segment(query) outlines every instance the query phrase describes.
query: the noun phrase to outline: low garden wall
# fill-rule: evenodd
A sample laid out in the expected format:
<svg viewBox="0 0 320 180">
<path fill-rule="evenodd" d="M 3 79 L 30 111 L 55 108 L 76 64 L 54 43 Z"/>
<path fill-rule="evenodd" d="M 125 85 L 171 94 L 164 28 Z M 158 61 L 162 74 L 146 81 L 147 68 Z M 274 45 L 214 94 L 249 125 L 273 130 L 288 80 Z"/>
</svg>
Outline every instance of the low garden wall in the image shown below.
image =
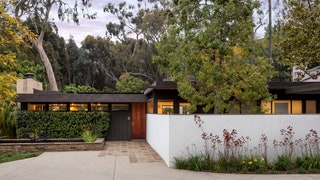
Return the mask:
<svg viewBox="0 0 320 180">
<path fill-rule="evenodd" d="M 261 151 L 265 150 L 267 158 L 271 161 L 277 155 L 284 150 L 274 145 L 284 143 L 286 138 L 291 137 L 286 143 L 294 143 L 299 141 L 303 142 L 308 134 L 310 135 L 310 130 L 320 132 L 320 115 L 233 115 L 200 115 L 201 121 L 202 123 L 201 128 L 194 122 L 194 115 L 167 115 L 147 114 L 147 135 L 146 140 L 163 159 L 169 167 L 174 167 L 174 157 L 185 156 L 192 154 L 196 154 L 204 151 L 205 143 L 203 133 L 207 133 L 207 138 L 212 132 L 212 137 L 216 135 L 216 137 L 223 141 L 219 144 L 224 144 L 224 136 L 227 132 L 230 134 L 234 132 L 235 139 L 246 139 L 247 143 L 243 144 L 243 150 L 248 152 Z"/>
<path fill-rule="evenodd" d="M 100 138 L 93 142 L 9 142 L 1 143 L 0 141 L 0 154 L 3 154 L 11 152 L 17 153 L 24 152 L 29 152 L 42 151 L 46 152 L 51 151 L 98 151 L 102 150 L 105 144 L 105 142 L 104 138 Z M 30 139 L 26 139 L 24 140 L 20 140 L 23 141 L 27 141 Z"/>
</svg>

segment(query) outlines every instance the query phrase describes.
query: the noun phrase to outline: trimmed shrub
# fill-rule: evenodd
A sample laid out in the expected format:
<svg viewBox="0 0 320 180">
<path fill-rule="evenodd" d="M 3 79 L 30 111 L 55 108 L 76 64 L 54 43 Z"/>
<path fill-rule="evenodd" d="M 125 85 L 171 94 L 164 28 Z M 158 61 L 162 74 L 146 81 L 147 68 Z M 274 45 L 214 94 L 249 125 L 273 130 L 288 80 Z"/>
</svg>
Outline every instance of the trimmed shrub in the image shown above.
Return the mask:
<svg viewBox="0 0 320 180">
<path fill-rule="evenodd" d="M 22 111 L 18 111 L 17 114 L 16 124 L 17 130 L 17 134 L 18 138 L 25 138 L 29 135 L 34 134 L 32 135 L 37 137 L 56 138 L 79 138 L 85 130 L 90 130 L 99 137 L 106 137 L 107 133 L 110 123 L 110 118 L 109 113 L 103 112 L 40 112 Z"/>
</svg>

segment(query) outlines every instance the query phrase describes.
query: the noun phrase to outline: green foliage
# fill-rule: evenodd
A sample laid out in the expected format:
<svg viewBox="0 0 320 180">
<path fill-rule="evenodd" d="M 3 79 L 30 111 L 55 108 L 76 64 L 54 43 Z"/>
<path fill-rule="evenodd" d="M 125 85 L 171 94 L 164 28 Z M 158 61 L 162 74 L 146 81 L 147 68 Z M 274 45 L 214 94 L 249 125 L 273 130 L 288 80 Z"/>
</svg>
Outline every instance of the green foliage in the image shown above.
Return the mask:
<svg viewBox="0 0 320 180">
<path fill-rule="evenodd" d="M 95 142 L 98 137 L 96 134 L 92 133 L 92 131 L 90 130 L 86 130 L 82 133 L 82 137 L 85 142 Z"/>
<path fill-rule="evenodd" d="M 156 54 L 155 43 L 159 42 L 162 35 L 168 28 L 167 20 L 169 8 L 171 3 L 169 0 L 157 1 L 141 1 L 139 0 L 135 2 L 124 1 L 119 3 L 108 3 L 103 10 L 108 13 L 113 14 L 118 21 L 116 22 L 111 22 L 106 25 L 107 29 L 107 37 L 111 36 L 114 39 L 118 39 L 121 43 L 115 44 L 113 55 L 116 63 L 112 66 L 120 64 L 120 68 L 125 68 L 119 73 L 123 74 L 128 72 L 132 75 L 138 76 L 144 80 L 153 81 L 161 79 L 161 75 L 159 73 L 157 64 L 152 63 L 152 55 Z M 127 36 L 133 32 L 135 33 L 135 40 Z"/>
<path fill-rule="evenodd" d="M 121 43 L 115 43 L 106 38 L 87 36 L 82 43 L 82 47 L 80 50 L 80 57 L 74 64 L 75 84 L 90 85 L 99 90 L 102 90 L 107 87 L 112 89 L 113 92 L 118 81 L 121 75 L 128 73 L 133 76 L 141 78 L 144 81 L 153 81 L 158 78 L 158 74 L 156 65 L 152 64 L 152 57 L 153 52 L 149 45 L 143 40 L 137 40 L 129 39 Z"/>
<path fill-rule="evenodd" d="M 73 84 L 65 86 L 63 92 L 68 93 L 75 93 L 73 94 L 82 93 L 91 93 L 98 92 L 95 88 L 88 86 L 78 85 Z"/>
<path fill-rule="evenodd" d="M 67 19 L 79 24 L 79 13 L 82 12 L 83 16 L 87 18 L 94 18 L 95 15 L 88 14 L 88 8 L 92 5 L 89 0 L 79 2 L 81 3 L 74 2 L 74 6 L 72 7 L 71 3 L 67 3 L 61 0 L 53 1 L 39 1 L 27 0 L 22 2 L 13 1 L 11 2 L 15 13 L 14 14 L 17 19 L 21 20 L 21 17 L 27 17 L 27 24 L 29 28 L 33 30 L 39 36 L 37 39 L 35 38 L 31 41 L 35 48 L 36 48 L 45 67 L 48 79 L 49 85 L 51 90 L 57 91 L 58 89 L 56 78 L 54 73 L 57 73 L 60 68 L 57 61 L 56 57 L 51 49 L 54 49 L 50 43 L 45 43 L 44 37 L 48 32 L 49 29 L 57 29 L 54 23 L 51 22 L 50 15 L 54 9 L 58 15 L 59 20 L 63 20 Z M 58 56 L 62 57 L 66 55 L 65 53 L 60 53 Z M 60 50 L 64 48 L 63 46 L 59 46 Z M 58 45 L 57 41 L 54 45 Z M 55 68 L 56 72 L 53 71 Z M 58 8 L 51 8 L 56 7 Z"/>
<path fill-rule="evenodd" d="M 273 69 L 267 59 L 256 54 L 256 47 L 255 42 L 252 37 L 252 29 L 253 25 L 252 18 L 253 11 L 260 5 L 255 1 L 220 1 L 216 0 L 211 3 L 203 3 L 200 1 L 181 1 L 175 9 L 174 13 L 177 20 L 171 27 L 167 34 L 163 34 L 161 42 L 157 45 L 158 55 L 154 57 L 154 62 L 158 63 L 168 72 L 168 76 L 177 82 L 179 95 L 191 103 L 191 111 L 196 111 L 198 107 L 203 107 L 201 110 L 208 112 L 214 109 L 216 113 L 227 113 L 231 111 L 236 111 L 241 113 L 241 106 L 251 107 L 250 113 L 254 113 L 261 112 L 255 101 L 268 100 L 272 98 L 267 88 L 267 83 L 271 78 L 273 74 Z"/>
<path fill-rule="evenodd" d="M 5 103 L 1 104 L 0 111 L 0 138 L 4 137 L 5 138 L 16 138 L 16 134 L 15 115 L 15 109 L 14 105 L 11 104 L 7 102 L 8 103 Z"/>
<path fill-rule="evenodd" d="M 220 140 L 218 135 L 214 135 L 211 133 L 206 133 L 203 128 L 203 122 L 199 116 L 195 115 L 194 120 L 197 125 L 202 131 L 201 137 L 204 141 L 205 144 L 204 149 L 204 154 L 195 151 L 186 157 L 174 157 L 176 168 L 197 171 L 213 171 L 219 173 L 254 173 L 259 174 L 263 173 L 274 174 L 280 171 L 285 172 L 289 174 L 297 172 L 300 173 L 320 173 L 320 155 L 311 155 L 297 156 L 295 160 L 292 160 L 291 153 L 285 153 L 288 151 L 283 151 L 282 154 L 277 155 L 275 160 L 271 166 L 268 163 L 265 157 L 267 156 L 266 152 L 257 149 L 262 148 L 267 148 L 268 139 L 266 135 L 262 135 L 260 144 L 252 149 L 242 151 L 244 150 L 238 147 L 244 147 L 247 142 L 243 137 L 238 139 L 236 137 L 238 131 L 234 130 L 230 133 L 226 130 L 223 130 L 223 135 L 224 139 Z M 318 146 L 319 138 L 317 135 L 317 131 L 311 129 L 309 133 L 305 136 L 306 138 L 302 146 L 297 142 L 303 142 L 299 140 L 292 144 L 292 149 L 297 146 L 304 149 L 307 144 L 311 143 L 313 148 Z M 290 125 L 286 130 L 282 128 L 281 133 L 283 135 L 286 142 L 279 141 L 274 141 L 273 144 L 277 146 L 286 146 L 287 143 L 291 144 L 292 137 L 290 136 L 294 134 L 293 129 Z M 197 150 L 194 145 L 194 150 Z"/>
<path fill-rule="evenodd" d="M 19 78 L 24 78 L 24 75 L 27 73 L 33 73 L 34 75 L 34 79 L 35 79 L 40 82 L 42 82 L 44 87 L 48 86 L 47 85 L 46 79 L 45 70 L 44 66 L 37 61 L 35 56 L 32 56 L 32 54 L 27 52 L 20 52 L 17 57 L 19 59 L 18 64 L 16 71 L 18 75 Z M 24 56 L 28 56 L 30 58 L 28 58 Z"/>
<path fill-rule="evenodd" d="M 319 174 L 320 173 L 320 169 L 310 169 L 308 172 L 316 174 Z"/>
<path fill-rule="evenodd" d="M 218 173 L 222 173 L 223 171 L 223 169 L 220 164 L 215 164 L 213 170 L 214 172 Z"/>
<path fill-rule="evenodd" d="M 317 156 L 309 156 L 305 157 L 304 161 L 303 162 L 302 167 L 308 170 L 316 169 L 320 169 L 320 157 L 319 155 Z"/>
<path fill-rule="evenodd" d="M 66 49 L 68 57 L 67 65 L 66 70 L 67 68 L 69 82 L 67 83 L 70 84 L 75 83 L 75 75 L 76 77 L 75 68 L 75 64 L 79 58 L 80 56 L 79 48 L 78 47 L 76 43 L 73 38 L 70 38 L 69 41 L 66 46 Z"/>
<path fill-rule="evenodd" d="M 304 77 L 305 72 L 307 75 L 309 69 L 319 65 L 320 53 L 317 49 L 320 49 L 320 38 L 319 34 L 320 28 L 320 14 L 319 1 L 284 0 L 283 5 L 284 9 L 282 33 L 281 40 L 279 46 L 281 47 L 283 59 L 286 64 L 290 66 L 298 66 L 296 67 L 304 72 L 300 74 L 299 78 Z M 309 74 L 310 76 L 315 78 L 318 75 L 314 74 Z"/>
<path fill-rule="evenodd" d="M 298 169 L 298 173 L 301 174 L 306 174 L 307 172 L 303 167 L 299 167 Z"/>
<path fill-rule="evenodd" d="M 36 157 L 42 154 L 42 152 L 27 152 L 23 153 L 9 153 L 1 155 L 0 156 L 0 163 L 5 163 L 7 162 L 19 160 L 29 158 Z"/>
<path fill-rule="evenodd" d="M 174 157 L 175 165 L 176 168 L 179 169 L 188 169 L 188 164 L 187 159 L 186 159 L 183 157 Z"/>
<path fill-rule="evenodd" d="M 209 158 L 203 155 L 191 155 L 190 157 L 186 158 L 180 157 L 176 157 L 174 158 L 175 162 L 175 165 L 177 169 L 185 169 L 195 171 L 213 170 L 213 161 Z"/>
<path fill-rule="evenodd" d="M 293 169 L 294 165 L 294 163 L 291 158 L 287 155 L 279 155 L 274 163 L 274 166 L 275 170 L 282 171 L 291 171 Z"/>
<path fill-rule="evenodd" d="M 100 37 L 87 36 L 82 42 L 82 46 L 79 59 L 75 64 L 75 72 L 76 76 L 75 79 L 77 84 L 89 85 L 89 84 L 97 89 L 102 90 L 106 83 L 114 83 L 120 75 L 122 70 L 121 67 L 126 64 L 122 62 L 126 60 L 122 57 L 120 57 L 119 61 L 115 60 L 118 55 L 113 54 L 113 42 L 108 39 Z"/>
<path fill-rule="evenodd" d="M 248 156 L 250 157 L 245 157 L 243 161 L 242 160 L 242 165 L 243 169 L 244 169 L 251 172 L 257 172 L 259 170 L 265 170 L 263 171 L 267 170 L 267 168 L 266 163 L 264 158 L 262 157 Z"/>
<path fill-rule="evenodd" d="M 0 32 L 0 85 L 1 83 L 0 90 L 0 102 L 11 101 L 11 103 L 16 96 L 15 89 L 13 85 L 16 81 L 16 73 L 14 73 L 15 69 L 16 69 L 17 63 L 16 53 L 14 49 L 21 45 L 26 45 L 25 40 L 28 38 L 23 38 L 26 36 L 31 38 L 35 36 L 31 33 L 15 18 L 11 17 L 11 11 L 9 7 L 9 1 L 0 1 L 0 23 L 1 25 Z"/>
<path fill-rule="evenodd" d="M 149 84 L 147 81 L 144 81 L 141 79 L 133 76 L 128 73 L 124 73 L 126 74 L 121 75 L 118 82 L 116 84 L 116 88 L 118 92 L 127 93 L 143 93 L 144 88 Z"/>
<path fill-rule="evenodd" d="M 93 133 L 100 137 L 106 137 L 110 122 L 110 118 L 108 113 L 102 112 L 79 112 L 75 113 L 71 112 L 35 112 L 21 111 L 17 113 L 17 134 L 18 138 L 25 138 L 27 134 L 36 131 L 43 133 L 49 138 L 77 138 L 81 137 L 82 133 L 85 129 L 91 129 Z"/>
<path fill-rule="evenodd" d="M 219 158 L 216 163 L 220 165 L 222 170 L 225 172 L 234 173 L 234 172 L 238 172 L 242 170 L 242 158 L 240 157 L 232 157 L 223 156 L 219 157 Z"/>
<path fill-rule="evenodd" d="M 165 32 L 168 27 L 167 22 L 168 9 L 167 9 L 170 5 L 171 1 L 167 0 L 157 1 L 144 1 L 138 0 L 133 3 L 130 1 L 124 1 L 117 4 L 113 3 L 109 3 L 103 8 L 104 12 L 110 13 L 114 15 L 119 21 L 115 23 L 111 22 L 106 25 L 107 29 L 107 36 L 111 36 L 123 42 L 129 38 L 128 35 L 133 31 L 136 35 L 137 40 L 141 36 L 149 42 L 155 42 L 159 41 L 161 35 Z"/>
</svg>

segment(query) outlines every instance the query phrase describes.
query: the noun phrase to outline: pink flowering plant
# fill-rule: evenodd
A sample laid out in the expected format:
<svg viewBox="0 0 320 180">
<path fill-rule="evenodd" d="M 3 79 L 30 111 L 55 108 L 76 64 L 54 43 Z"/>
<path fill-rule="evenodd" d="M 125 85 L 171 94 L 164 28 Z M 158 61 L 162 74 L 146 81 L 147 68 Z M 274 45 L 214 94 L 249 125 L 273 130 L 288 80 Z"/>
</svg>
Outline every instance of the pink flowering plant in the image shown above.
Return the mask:
<svg viewBox="0 0 320 180">
<path fill-rule="evenodd" d="M 267 154 L 268 154 L 268 149 L 272 147 L 268 147 L 268 137 L 264 134 L 261 135 L 258 146 L 249 149 L 248 143 L 251 141 L 250 137 L 238 136 L 238 132 L 235 128 L 230 131 L 223 129 L 221 137 L 215 134 L 205 132 L 203 125 L 204 123 L 199 115 L 194 115 L 194 121 L 201 130 L 201 137 L 204 141 L 204 152 L 196 153 L 197 149 L 194 144 L 191 152 L 188 157 L 175 157 L 176 164 L 176 168 L 200 171 L 227 172 L 232 173 L 266 173 L 284 171 L 291 173 L 294 171 L 298 173 L 320 173 L 320 143 L 318 134 L 316 130 L 311 129 L 304 139 L 294 139 L 295 133 L 292 126 L 289 126 L 285 129 L 281 129 L 280 133 L 282 137 L 281 141 L 273 140 L 273 149 L 275 147 L 276 156 L 275 160 L 269 162 Z"/>
</svg>

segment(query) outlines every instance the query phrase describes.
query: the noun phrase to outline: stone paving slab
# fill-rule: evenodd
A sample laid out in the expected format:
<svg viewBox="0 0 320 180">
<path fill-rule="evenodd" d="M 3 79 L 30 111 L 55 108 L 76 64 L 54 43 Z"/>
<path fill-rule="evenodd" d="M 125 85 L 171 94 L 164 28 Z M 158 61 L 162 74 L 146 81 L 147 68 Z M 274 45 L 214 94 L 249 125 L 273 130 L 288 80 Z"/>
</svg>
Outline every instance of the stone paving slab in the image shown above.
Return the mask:
<svg viewBox="0 0 320 180">
<path fill-rule="evenodd" d="M 162 159 L 145 140 L 135 140 L 131 141 L 107 141 L 105 146 L 104 148 L 99 155 L 101 157 L 105 157 L 106 155 L 121 156 L 128 156 L 129 158 L 129 162 L 132 163 L 149 163 L 160 162 L 164 162 Z"/>
</svg>

